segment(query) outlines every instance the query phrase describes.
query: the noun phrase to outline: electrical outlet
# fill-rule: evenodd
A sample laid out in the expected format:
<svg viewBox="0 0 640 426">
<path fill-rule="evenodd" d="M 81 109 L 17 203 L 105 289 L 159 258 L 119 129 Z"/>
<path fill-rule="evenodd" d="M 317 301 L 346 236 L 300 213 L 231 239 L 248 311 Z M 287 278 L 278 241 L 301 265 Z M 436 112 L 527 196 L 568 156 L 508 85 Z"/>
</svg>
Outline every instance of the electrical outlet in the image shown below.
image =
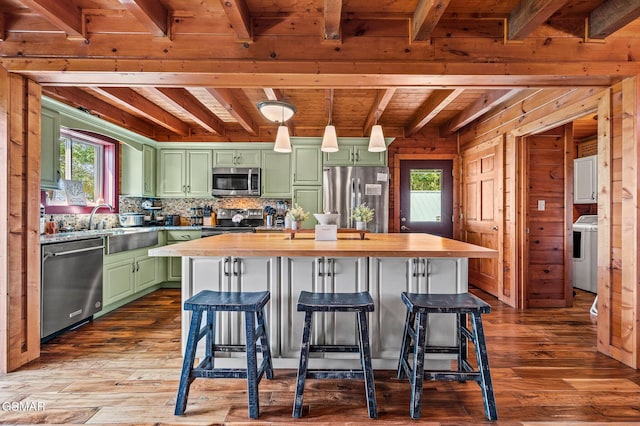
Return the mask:
<svg viewBox="0 0 640 426">
<path fill-rule="evenodd" d="M 545 209 L 545 200 L 538 200 L 538 211 L 544 211 Z"/>
</svg>

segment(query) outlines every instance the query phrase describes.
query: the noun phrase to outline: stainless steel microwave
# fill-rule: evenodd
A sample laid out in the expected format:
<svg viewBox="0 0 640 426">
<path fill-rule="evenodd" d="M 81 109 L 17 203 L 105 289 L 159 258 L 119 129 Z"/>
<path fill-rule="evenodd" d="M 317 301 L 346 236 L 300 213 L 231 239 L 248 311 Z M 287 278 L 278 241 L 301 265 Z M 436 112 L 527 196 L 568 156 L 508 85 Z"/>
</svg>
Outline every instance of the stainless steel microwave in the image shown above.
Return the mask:
<svg viewBox="0 0 640 426">
<path fill-rule="evenodd" d="M 260 168 L 256 168 L 214 167 L 212 175 L 212 196 L 261 196 L 261 172 Z"/>
</svg>

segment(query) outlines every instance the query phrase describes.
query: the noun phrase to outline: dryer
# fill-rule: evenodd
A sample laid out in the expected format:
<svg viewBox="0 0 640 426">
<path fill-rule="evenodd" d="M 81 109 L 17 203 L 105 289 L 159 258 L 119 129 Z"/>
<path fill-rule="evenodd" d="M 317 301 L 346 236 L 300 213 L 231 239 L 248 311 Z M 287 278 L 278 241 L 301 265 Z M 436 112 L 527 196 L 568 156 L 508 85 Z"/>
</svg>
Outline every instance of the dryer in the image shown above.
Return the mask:
<svg viewBox="0 0 640 426">
<path fill-rule="evenodd" d="M 573 225 L 573 286 L 597 294 L 597 239 L 598 215 L 584 215 L 579 217 Z"/>
</svg>

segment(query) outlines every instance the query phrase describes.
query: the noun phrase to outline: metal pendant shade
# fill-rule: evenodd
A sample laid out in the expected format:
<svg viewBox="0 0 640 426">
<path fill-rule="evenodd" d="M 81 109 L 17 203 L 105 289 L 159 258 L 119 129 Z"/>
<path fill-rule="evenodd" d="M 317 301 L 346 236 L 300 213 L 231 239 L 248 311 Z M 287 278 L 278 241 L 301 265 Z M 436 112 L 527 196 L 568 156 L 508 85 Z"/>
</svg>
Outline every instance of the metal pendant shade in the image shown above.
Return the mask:
<svg viewBox="0 0 640 426">
<path fill-rule="evenodd" d="M 287 121 L 292 118 L 296 111 L 296 108 L 292 105 L 286 102 L 280 101 L 262 101 L 257 104 L 257 108 L 266 119 L 273 122 L 279 123 L 283 123 Z"/>
</svg>

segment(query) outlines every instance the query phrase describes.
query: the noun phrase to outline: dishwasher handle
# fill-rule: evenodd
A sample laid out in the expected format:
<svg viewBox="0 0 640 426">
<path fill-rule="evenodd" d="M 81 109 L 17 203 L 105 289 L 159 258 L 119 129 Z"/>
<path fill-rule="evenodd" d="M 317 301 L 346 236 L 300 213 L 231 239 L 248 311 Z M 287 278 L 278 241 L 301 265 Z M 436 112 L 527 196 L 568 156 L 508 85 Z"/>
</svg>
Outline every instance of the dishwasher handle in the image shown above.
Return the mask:
<svg viewBox="0 0 640 426">
<path fill-rule="evenodd" d="M 46 252 L 43 257 L 43 262 L 49 258 L 50 257 L 55 257 L 90 251 L 96 250 L 100 250 L 104 249 L 104 245 L 100 246 L 93 247 L 78 249 L 59 252 Z"/>
</svg>

